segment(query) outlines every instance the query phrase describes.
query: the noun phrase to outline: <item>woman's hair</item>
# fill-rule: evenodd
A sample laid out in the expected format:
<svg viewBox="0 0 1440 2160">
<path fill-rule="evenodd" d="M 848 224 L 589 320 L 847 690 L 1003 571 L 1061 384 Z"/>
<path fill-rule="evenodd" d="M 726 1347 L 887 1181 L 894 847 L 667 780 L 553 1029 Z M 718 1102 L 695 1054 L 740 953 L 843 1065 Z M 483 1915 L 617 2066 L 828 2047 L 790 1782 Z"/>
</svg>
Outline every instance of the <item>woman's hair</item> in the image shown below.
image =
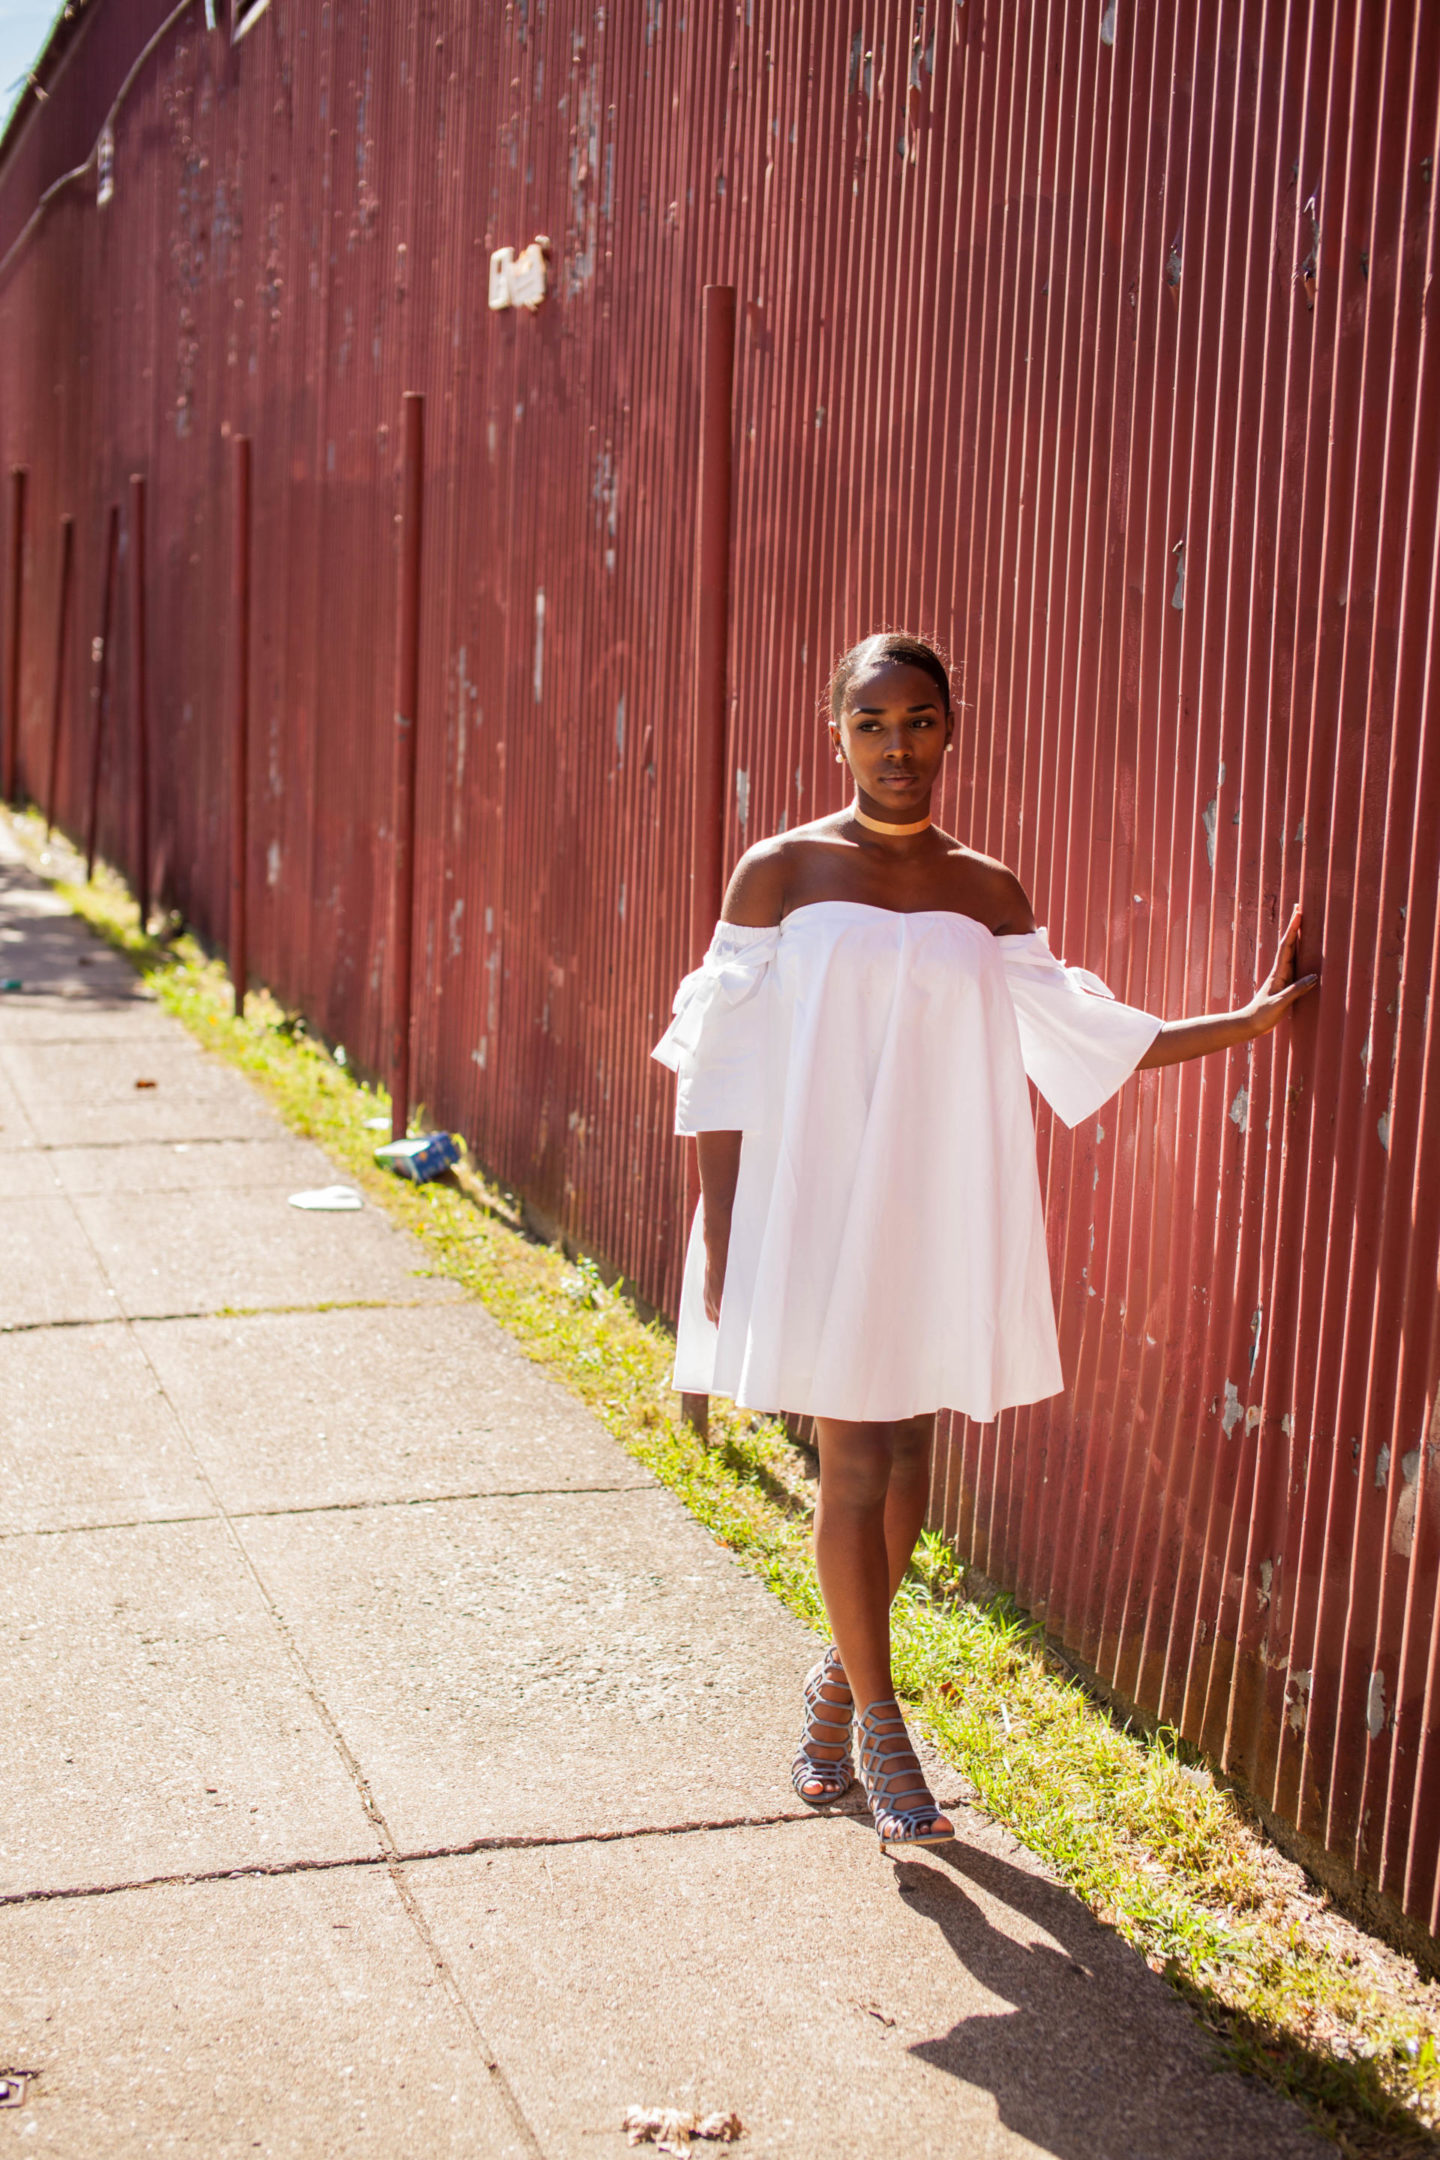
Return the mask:
<svg viewBox="0 0 1440 2160">
<path fill-rule="evenodd" d="M 838 720 L 842 711 L 846 692 L 853 678 L 863 669 L 881 661 L 895 661 L 918 668 L 929 676 L 939 689 L 946 713 L 953 709 L 948 667 L 942 653 L 935 644 L 917 635 L 901 631 L 882 631 L 870 635 L 849 649 L 836 663 L 829 684 L 830 713 Z"/>
</svg>

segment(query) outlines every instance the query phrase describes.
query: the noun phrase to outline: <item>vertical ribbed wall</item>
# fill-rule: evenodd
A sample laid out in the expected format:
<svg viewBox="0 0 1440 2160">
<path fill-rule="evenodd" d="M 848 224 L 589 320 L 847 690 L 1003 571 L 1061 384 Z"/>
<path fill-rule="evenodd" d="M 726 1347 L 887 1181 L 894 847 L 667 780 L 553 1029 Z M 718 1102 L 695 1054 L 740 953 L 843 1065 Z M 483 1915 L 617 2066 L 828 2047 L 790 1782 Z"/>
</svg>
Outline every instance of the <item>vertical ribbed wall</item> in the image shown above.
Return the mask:
<svg viewBox="0 0 1440 2160">
<path fill-rule="evenodd" d="M 936 1507 L 965 1550 L 1118 1688 L 1203 1742 L 1272 1807 L 1436 1928 L 1440 1767 L 1427 1744 L 1440 1542 L 1436 1337 L 1440 1116 L 1424 1095 L 1436 977 L 1440 780 L 1431 680 L 1440 446 L 1431 292 L 1440 33 L 1427 7 L 1176 6 L 650 0 L 279 0 L 235 50 L 193 9 L 141 73 L 118 121 L 114 202 L 70 188 L 0 274 L 0 459 L 31 468 L 21 777 L 43 788 L 61 512 L 78 517 L 78 580 L 60 810 L 80 822 L 105 511 L 135 469 L 149 476 L 158 837 L 167 891 L 206 934 L 225 927 L 228 430 L 254 436 L 256 509 L 251 948 L 257 972 L 372 1069 L 382 1048 L 398 409 L 405 388 L 428 395 L 415 1093 L 494 1167 L 664 1306 L 677 1290 L 683 1178 L 664 1075 L 646 1062 L 685 954 L 691 560 L 700 286 L 739 287 L 730 850 L 839 802 L 816 711 L 833 653 L 877 623 L 933 630 L 953 652 L 966 705 L 946 818 L 1020 871 L 1058 948 L 1170 1015 L 1245 998 L 1297 896 L 1326 981 L 1290 1031 L 1248 1053 L 1143 1078 L 1073 1137 L 1039 1120 L 1069 1392 L 1048 1407 L 951 1432 Z M 7 245 L 159 19 L 153 0 L 96 0 L 43 109 L 29 111 L 0 165 L 0 234 Z M 537 318 L 487 310 L 489 250 L 552 237 L 553 294 Z M 128 864 L 134 825 L 123 602 L 101 844 Z"/>
</svg>

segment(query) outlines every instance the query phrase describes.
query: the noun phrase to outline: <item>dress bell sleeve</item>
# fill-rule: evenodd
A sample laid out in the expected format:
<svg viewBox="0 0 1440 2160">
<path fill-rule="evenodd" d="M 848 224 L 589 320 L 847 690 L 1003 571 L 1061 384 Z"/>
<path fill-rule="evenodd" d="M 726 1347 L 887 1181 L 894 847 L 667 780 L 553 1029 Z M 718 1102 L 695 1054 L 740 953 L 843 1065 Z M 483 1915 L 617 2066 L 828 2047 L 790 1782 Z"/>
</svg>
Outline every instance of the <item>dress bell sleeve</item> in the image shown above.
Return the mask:
<svg viewBox="0 0 1440 2160">
<path fill-rule="evenodd" d="M 753 1129 L 763 1117 L 771 1019 L 772 965 L 779 942 L 779 927 L 754 928 L 722 922 L 718 924 L 702 965 L 683 979 L 675 999 L 673 1020 L 651 1055 L 677 1074 L 676 1122 L 676 1134 Z"/>
<path fill-rule="evenodd" d="M 997 939 L 1018 1022 L 1023 1061 L 1028 1076 L 1061 1120 L 1072 1128 L 1095 1113 L 1133 1071 L 1163 1024 L 1156 1016 L 1118 1002 L 1105 984 L 1090 971 L 1064 965 L 1051 953 L 1044 928 L 1027 934 L 1003 936 Z"/>
</svg>

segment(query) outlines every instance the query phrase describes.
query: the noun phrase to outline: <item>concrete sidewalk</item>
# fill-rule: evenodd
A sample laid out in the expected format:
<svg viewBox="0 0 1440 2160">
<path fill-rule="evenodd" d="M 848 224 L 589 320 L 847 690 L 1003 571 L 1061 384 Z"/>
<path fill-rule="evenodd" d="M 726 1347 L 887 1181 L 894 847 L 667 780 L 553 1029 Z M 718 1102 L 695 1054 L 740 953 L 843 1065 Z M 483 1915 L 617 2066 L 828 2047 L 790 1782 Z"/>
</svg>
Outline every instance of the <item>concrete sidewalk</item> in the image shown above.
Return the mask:
<svg viewBox="0 0 1440 2160">
<path fill-rule="evenodd" d="M 205 1054 L 25 868 L 0 824 L 0 974 L 25 986 L 0 998 L 0 1621 L 6 1742 L 0 1760 L 0 2066 L 31 2073 L 22 2106 L 0 2110 L 0 2150 L 85 2160 L 158 2154 L 619 2159 L 629 2102 L 738 2111 L 745 2155 L 1225 2159 L 1328 2151 L 1278 2099 L 1224 2071 L 1178 1998 L 1001 1831 L 960 1807 L 955 1847 L 894 1865 L 857 1815 L 817 1820 L 793 1800 L 787 1772 L 813 1640 L 560 1390 L 378 1213 L 303 1215 L 286 1195 L 337 1176 L 319 1151 L 287 1134 L 244 1080 Z"/>
</svg>

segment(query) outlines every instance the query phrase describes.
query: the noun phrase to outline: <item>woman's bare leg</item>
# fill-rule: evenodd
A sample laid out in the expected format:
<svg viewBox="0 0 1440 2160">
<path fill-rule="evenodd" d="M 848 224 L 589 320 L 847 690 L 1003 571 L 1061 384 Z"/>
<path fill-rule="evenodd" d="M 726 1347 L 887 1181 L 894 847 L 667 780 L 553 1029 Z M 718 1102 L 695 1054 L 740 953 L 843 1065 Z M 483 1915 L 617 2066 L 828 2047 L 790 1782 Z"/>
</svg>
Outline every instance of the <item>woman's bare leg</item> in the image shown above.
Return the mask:
<svg viewBox="0 0 1440 2160">
<path fill-rule="evenodd" d="M 886 1533 L 887 1500 L 891 1473 L 891 1430 L 888 1425 L 816 1420 L 816 1433 L 821 1466 L 814 1535 L 817 1570 L 830 1624 L 854 1697 L 862 1705 L 892 1695 L 889 1655 L 889 1609 L 891 1601 L 891 1561 Z"/>
<path fill-rule="evenodd" d="M 823 1597 L 842 1665 L 847 1657 L 840 1630 L 855 1644 L 883 1628 L 885 1669 L 888 1673 L 889 1560 L 884 1519 L 891 1464 L 886 1427 L 816 1422 L 816 1444 L 821 1456 L 821 1479 L 815 1519 L 814 1544 Z M 837 1745 L 827 1739 L 825 1725 L 818 1721 L 806 1728 L 805 1747 L 812 1761 L 823 1763 L 849 1761 L 850 1744 Z M 820 1701 L 835 1712 L 848 1713 L 853 1700 L 847 1676 L 832 1669 L 820 1686 Z M 826 1797 L 823 1781 L 818 1777 L 801 1784 L 801 1795 L 814 1802 Z M 843 1622 L 835 1616 L 843 1605 Z"/>
<path fill-rule="evenodd" d="M 903 1580 L 921 1532 L 928 1506 L 935 1425 L 935 1414 L 891 1424 L 891 1467 L 885 1507 L 885 1532 L 892 1602 Z"/>
<path fill-rule="evenodd" d="M 821 1471 L 815 1528 L 816 1565 L 830 1623 L 853 1699 L 860 1708 L 895 1699 L 890 1666 L 889 1608 L 921 1529 L 927 1496 L 933 1419 L 887 1424 L 816 1420 Z"/>
<path fill-rule="evenodd" d="M 848 1586 L 867 1581 L 866 1601 L 873 1607 L 879 1595 L 867 1571 L 873 1567 L 877 1517 L 884 1560 L 883 1664 L 886 1695 L 890 1694 L 888 1609 L 904 1577 L 920 1533 L 928 1503 L 935 1420 L 933 1414 L 913 1420 L 863 1424 L 816 1420 L 822 1465 L 816 1520 L 816 1557 L 828 1611 L 833 1615 L 831 1590 L 825 1580 L 829 1550 L 822 1559 L 822 1547 L 835 1542 L 834 1596 L 845 1603 Z M 878 1624 L 872 1612 L 871 1632 Z"/>
</svg>

